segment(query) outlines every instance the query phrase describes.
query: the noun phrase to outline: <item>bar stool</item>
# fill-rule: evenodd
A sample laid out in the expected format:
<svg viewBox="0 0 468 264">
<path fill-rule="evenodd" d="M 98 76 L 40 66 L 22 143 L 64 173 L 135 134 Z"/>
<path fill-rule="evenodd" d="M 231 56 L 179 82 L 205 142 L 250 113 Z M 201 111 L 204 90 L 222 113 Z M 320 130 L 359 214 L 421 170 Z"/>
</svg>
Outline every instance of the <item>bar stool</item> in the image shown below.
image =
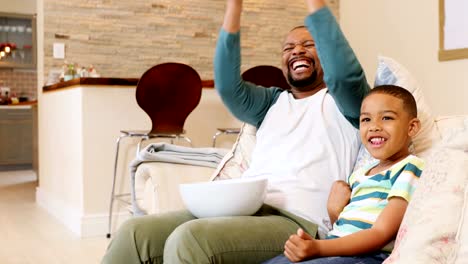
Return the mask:
<svg viewBox="0 0 468 264">
<path fill-rule="evenodd" d="M 112 213 L 115 199 L 129 205 L 131 203 L 125 198 L 130 196 L 130 193 L 115 193 L 120 143 L 123 138 L 137 137 L 140 139 L 137 146 L 137 156 L 140 151 L 143 141 L 155 138 L 161 138 L 170 139 L 172 144 L 176 140 L 183 139 L 191 145 L 192 141 L 185 135 L 184 124 L 187 117 L 196 107 L 200 101 L 202 89 L 202 82 L 199 75 L 193 68 L 188 65 L 180 63 L 169 62 L 156 65 L 147 70 L 141 77 L 136 88 L 136 99 L 139 106 L 147 113 L 150 118 L 152 123 L 152 127 L 150 131 L 143 131 L 121 130 L 116 142 L 116 149 L 114 165 L 114 170 L 110 201 L 107 239 L 111 237 L 112 223 Z"/>
<path fill-rule="evenodd" d="M 215 147 L 216 147 L 216 140 L 218 136 L 223 135 L 228 135 L 232 134 L 232 135 L 241 133 L 240 132 L 240 128 L 217 128 L 217 132 L 215 134 L 212 138 L 212 146 Z"/>
</svg>

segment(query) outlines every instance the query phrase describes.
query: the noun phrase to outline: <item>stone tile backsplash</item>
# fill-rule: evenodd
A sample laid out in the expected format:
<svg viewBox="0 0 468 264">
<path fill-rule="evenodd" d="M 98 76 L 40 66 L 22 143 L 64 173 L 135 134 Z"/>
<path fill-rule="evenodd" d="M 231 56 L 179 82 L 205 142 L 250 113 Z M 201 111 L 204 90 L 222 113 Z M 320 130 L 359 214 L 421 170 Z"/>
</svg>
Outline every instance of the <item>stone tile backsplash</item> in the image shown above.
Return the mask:
<svg viewBox="0 0 468 264">
<path fill-rule="evenodd" d="M 52 59 L 53 42 L 65 43 L 65 61 L 87 67 L 92 64 L 102 77 L 140 77 L 144 71 L 155 64 L 172 61 L 186 63 L 195 68 L 203 79 L 213 79 L 212 63 L 217 36 L 222 23 L 226 0 L 152 0 L 115 1 L 99 0 L 76 0 L 72 1 L 54 0 L 44 0 L 44 29 L 45 75 L 46 81 L 50 69 L 57 69 L 62 67 L 64 60 Z M 307 11 L 304 1 L 289 0 L 283 1 L 274 1 L 245 0 L 241 32 L 243 60 L 241 69 L 245 70 L 255 65 L 266 64 L 280 66 L 281 46 L 283 39 L 288 31 L 295 26 L 302 24 Z M 327 0 L 335 15 L 338 15 L 339 0 Z"/>
<path fill-rule="evenodd" d="M 27 96 L 30 100 L 37 99 L 37 70 L 21 69 L 4 69 L 0 68 L 0 83 L 8 87 L 10 87 L 11 93 L 15 93 L 19 96 Z"/>
</svg>

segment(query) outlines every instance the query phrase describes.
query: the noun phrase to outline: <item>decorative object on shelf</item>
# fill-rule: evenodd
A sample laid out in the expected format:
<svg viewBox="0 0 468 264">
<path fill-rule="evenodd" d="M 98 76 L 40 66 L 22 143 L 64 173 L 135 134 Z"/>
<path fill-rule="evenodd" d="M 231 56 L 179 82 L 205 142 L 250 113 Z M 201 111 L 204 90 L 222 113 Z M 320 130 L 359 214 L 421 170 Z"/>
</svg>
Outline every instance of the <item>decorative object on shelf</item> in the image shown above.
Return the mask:
<svg viewBox="0 0 468 264">
<path fill-rule="evenodd" d="M 10 88 L 6 86 L 5 86 L 3 81 L 0 81 L 0 105 L 5 105 L 10 103 Z"/>
<path fill-rule="evenodd" d="M 16 44 L 14 43 L 4 42 L 6 43 L 0 43 L 0 60 L 4 58 L 5 57 L 12 55 L 16 49 Z"/>
<path fill-rule="evenodd" d="M 93 65 L 91 65 L 87 68 L 86 68 L 75 63 L 69 63 L 65 61 L 64 66 L 62 66 L 62 72 L 60 76 L 60 80 L 67 81 L 75 78 L 88 77 L 95 78 L 99 78 L 100 76 L 97 72 Z"/>
<path fill-rule="evenodd" d="M 100 76 L 97 72 L 93 65 L 90 65 L 89 69 L 88 67 L 88 76 L 94 78 L 99 78 Z"/>
<path fill-rule="evenodd" d="M 77 68 L 75 64 L 71 63 L 65 63 L 64 70 L 63 69 L 64 74 L 63 78 L 65 82 L 66 81 L 76 78 L 78 78 L 81 76 L 78 76 L 76 69 Z"/>
</svg>

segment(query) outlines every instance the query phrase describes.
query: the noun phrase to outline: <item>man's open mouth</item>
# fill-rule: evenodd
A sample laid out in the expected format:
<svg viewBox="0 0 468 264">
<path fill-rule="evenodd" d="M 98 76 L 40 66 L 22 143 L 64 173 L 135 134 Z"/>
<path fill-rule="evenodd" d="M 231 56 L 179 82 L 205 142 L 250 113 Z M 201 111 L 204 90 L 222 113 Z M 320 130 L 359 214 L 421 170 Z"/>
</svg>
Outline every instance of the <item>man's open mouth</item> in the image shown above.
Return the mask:
<svg viewBox="0 0 468 264">
<path fill-rule="evenodd" d="M 290 64 L 290 69 L 291 67 L 292 71 L 297 73 L 305 71 L 312 67 L 313 67 L 313 61 L 309 60 L 311 59 L 300 58 L 296 58 L 295 60 L 294 58 Z"/>
<path fill-rule="evenodd" d="M 294 71 L 295 71 L 302 68 L 306 68 L 306 69 L 310 68 L 311 64 L 308 61 L 304 60 L 300 60 L 293 62 L 292 67 Z"/>
</svg>

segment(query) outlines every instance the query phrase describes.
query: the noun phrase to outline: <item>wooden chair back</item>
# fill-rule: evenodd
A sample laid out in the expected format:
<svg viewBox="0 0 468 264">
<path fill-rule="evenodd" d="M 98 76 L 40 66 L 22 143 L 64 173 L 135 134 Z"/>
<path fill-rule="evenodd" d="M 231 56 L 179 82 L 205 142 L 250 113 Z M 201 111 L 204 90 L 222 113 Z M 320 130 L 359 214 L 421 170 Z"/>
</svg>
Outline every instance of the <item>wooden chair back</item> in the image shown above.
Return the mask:
<svg viewBox="0 0 468 264">
<path fill-rule="evenodd" d="M 147 70 L 141 77 L 137 85 L 136 92 L 136 99 L 138 104 L 148 115 L 152 122 L 151 134 L 180 134 L 184 132 L 184 124 L 187 117 L 196 107 L 200 101 L 202 89 L 202 83 L 199 75 L 191 66 L 181 63 L 169 62 L 156 65 Z"/>
</svg>

